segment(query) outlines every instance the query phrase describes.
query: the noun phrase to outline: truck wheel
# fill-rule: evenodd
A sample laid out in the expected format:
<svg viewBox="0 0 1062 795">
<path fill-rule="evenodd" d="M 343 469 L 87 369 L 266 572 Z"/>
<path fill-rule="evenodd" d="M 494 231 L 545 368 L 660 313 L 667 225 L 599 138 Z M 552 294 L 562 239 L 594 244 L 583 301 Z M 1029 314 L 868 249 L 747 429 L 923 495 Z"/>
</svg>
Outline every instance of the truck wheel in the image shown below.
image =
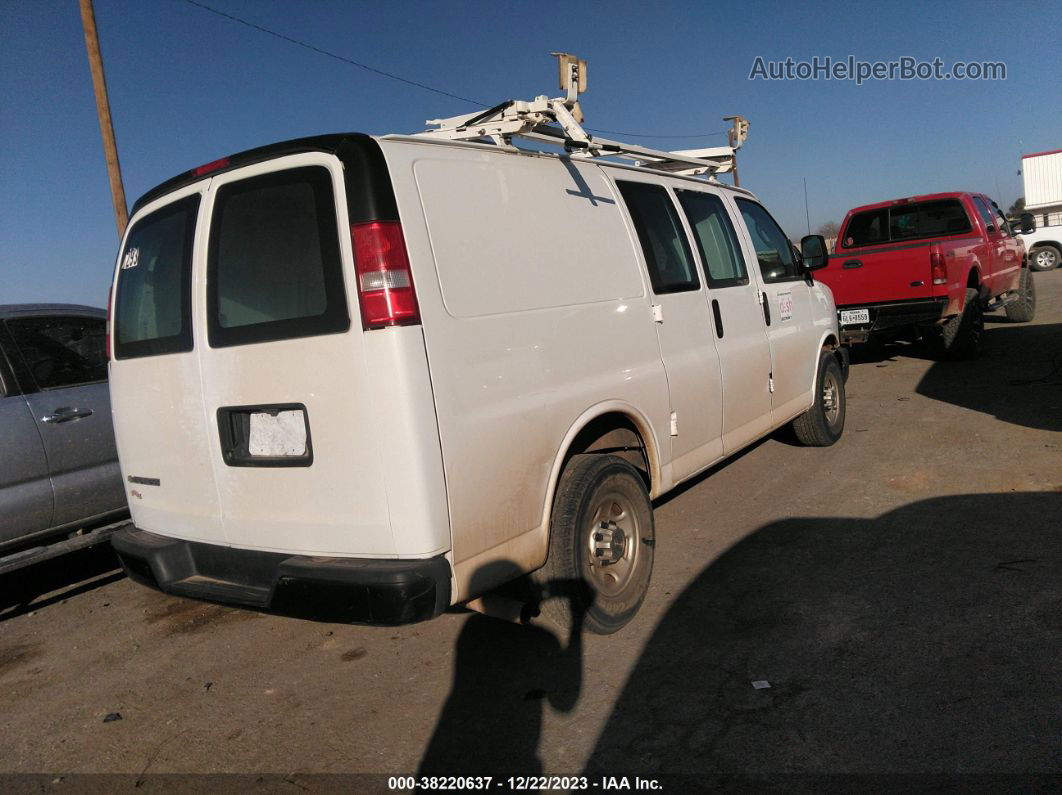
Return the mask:
<svg viewBox="0 0 1062 795">
<path fill-rule="evenodd" d="M 1005 305 L 1005 311 L 1008 319 L 1012 322 L 1027 322 L 1032 321 L 1035 315 L 1036 297 L 1034 281 L 1029 268 L 1022 268 L 1021 272 L 1017 299 Z"/>
<path fill-rule="evenodd" d="M 1035 271 L 1048 271 L 1057 267 L 1062 259 L 1062 251 L 1057 247 L 1049 244 L 1036 247 L 1030 254 L 1029 259 L 1030 267 Z"/>
<path fill-rule="evenodd" d="M 845 420 L 846 406 L 844 380 L 840 366 L 832 351 L 823 350 L 820 356 L 816 385 L 816 395 L 815 402 L 809 410 L 792 421 L 792 428 L 799 442 L 806 446 L 831 446 L 842 436 Z"/>
<path fill-rule="evenodd" d="M 641 475 L 631 464 L 615 456 L 600 454 L 580 454 L 572 457 L 562 473 L 553 506 L 547 563 L 532 576 L 543 592 L 541 611 L 563 626 L 571 628 L 573 620 L 596 634 L 612 634 L 627 624 L 639 609 L 647 593 L 654 560 L 655 529 L 651 502 Z"/>
<path fill-rule="evenodd" d="M 949 319 L 941 328 L 940 345 L 944 354 L 949 358 L 958 359 L 974 358 L 980 354 L 983 346 L 984 326 L 983 308 L 978 290 L 974 288 L 967 288 L 962 313 Z"/>
</svg>

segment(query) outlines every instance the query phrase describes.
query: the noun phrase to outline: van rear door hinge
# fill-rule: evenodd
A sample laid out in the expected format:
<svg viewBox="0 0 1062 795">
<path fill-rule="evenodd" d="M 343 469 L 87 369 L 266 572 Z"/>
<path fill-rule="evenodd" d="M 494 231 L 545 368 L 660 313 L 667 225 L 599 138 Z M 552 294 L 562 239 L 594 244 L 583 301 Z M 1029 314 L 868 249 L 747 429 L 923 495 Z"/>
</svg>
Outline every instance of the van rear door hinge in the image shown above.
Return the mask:
<svg viewBox="0 0 1062 795">
<path fill-rule="evenodd" d="M 677 412 L 672 412 L 670 416 L 670 435 L 674 437 L 678 436 L 678 427 Z"/>
</svg>

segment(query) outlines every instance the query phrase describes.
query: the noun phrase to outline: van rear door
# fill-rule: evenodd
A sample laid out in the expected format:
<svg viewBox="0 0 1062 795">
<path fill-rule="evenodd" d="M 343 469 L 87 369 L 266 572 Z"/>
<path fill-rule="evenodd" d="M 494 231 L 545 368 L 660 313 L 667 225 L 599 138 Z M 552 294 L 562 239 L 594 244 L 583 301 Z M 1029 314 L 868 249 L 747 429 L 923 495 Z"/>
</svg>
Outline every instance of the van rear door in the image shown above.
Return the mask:
<svg viewBox="0 0 1062 795">
<path fill-rule="evenodd" d="M 394 553 L 371 405 L 357 298 L 348 299 L 343 264 L 352 262 L 343 187 L 343 169 L 334 157 L 321 153 L 309 153 L 273 160 L 216 176 L 209 189 L 210 232 L 205 254 L 204 339 L 198 350 L 203 378 L 203 408 L 227 542 L 234 546 L 335 555 L 349 554 L 386 555 Z"/>
<path fill-rule="evenodd" d="M 348 193 L 357 204 L 354 221 L 380 218 L 379 201 L 359 195 L 359 187 L 388 179 L 376 143 L 362 135 L 339 142 L 355 152 L 351 157 L 315 150 L 274 157 L 224 171 L 158 201 L 137 214 L 120 257 L 116 284 L 112 389 L 119 454 L 136 526 L 162 535 L 235 547 L 305 555 L 364 557 L 412 557 L 436 555 L 450 547 L 422 333 L 419 326 L 363 331 L 354 275 Z M 443 518 L 430 524 L 424 515 Z"/>
<path fill-rule="evenodd" d="M 204 180 L 146 206 L 135 214 L 119 257 L 112 302 L 110 395 L 118 457 L 133 520 L 139 528 L 191 540 L 216 541 L 223 538 L 219 502 L 209 461 L 211 452 L 204 426 L 200 372 L 193 333 L 193 254 L 201 239 Z"/>
</svg>

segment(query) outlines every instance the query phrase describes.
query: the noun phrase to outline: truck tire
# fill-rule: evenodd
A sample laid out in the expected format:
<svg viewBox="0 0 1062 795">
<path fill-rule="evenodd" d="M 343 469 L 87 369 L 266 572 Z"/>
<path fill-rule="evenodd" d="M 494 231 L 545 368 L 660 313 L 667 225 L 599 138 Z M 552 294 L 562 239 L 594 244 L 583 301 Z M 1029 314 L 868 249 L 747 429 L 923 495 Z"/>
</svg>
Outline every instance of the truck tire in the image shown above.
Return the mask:
<svg viewBox="0 0 1062 795">
<path fill-rule="evenodd" d="M 983 306 L 980 299 L 979 291 L 975 288 L 967 288 L 962 311 L 944 323 L 942 327 L 939 341 L 942 352 L 946 357 L 954 359 L 970 359 L 980 355 L 983 346 L 984 326 Z"/>
<path fill-rule="evenodd" d="M 1057 267 L 1062 260 L 1062 253 L 1057 246 L 1046 244 L 1034 248 L 1029 257 L 1030 268 L 1035 271 L 1049 271 Z"/>
<path fill-rule="evenodd" d="M 845 421 L 846 407 L 844 380 L 840 366 L 833 352 L 828 350 L 823 350 L 820 355 L 816 384 L 816 393 L 815 402 L 809 410 L 792 421 L 791 426 L 798 440 L 805 446 L 831 446 L 842 436 Z"/>
<path fill-rule="evenodd" d="M 1007 317 L 1012 322 L 1028 322 L 1034 320 L 1036 305 L 1036 296 L 1034 280 L 1029 268 L 1021 268 L 1017 299 L 1005 305 L 1004 309 Z"/>
<path fill-rule="evenodd" d="M 654 560 L 655 530 L 651 501 L 641 474 L 629 463 L 615 456 L 602 454 L 579 454 L 570 459 L 561 475 L 553 505 L 547 562 L 531 578 L 541 591 L 540 610 L 560 625 L 569 628 L 579 625 L 597 634 L 612 634 L 626 625 L 638 611 L 647 593 Z"/>
</svg>

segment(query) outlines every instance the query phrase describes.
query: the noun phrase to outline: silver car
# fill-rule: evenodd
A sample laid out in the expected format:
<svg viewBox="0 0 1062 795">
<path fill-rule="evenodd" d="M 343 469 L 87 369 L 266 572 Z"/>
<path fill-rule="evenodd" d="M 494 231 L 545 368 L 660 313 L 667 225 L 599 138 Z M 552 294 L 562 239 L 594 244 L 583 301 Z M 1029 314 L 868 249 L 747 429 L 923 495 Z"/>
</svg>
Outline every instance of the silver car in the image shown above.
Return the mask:
<svg viewBox="0 0 1062 795">
<path fill-rule="evenodd" d="M 0 556 L 15 547 L 119 517 L 128 510 L 117 459 L 108 392 L 105 312 L 91 307 L 59 304 L 0 305 Z"/>
</svg>

